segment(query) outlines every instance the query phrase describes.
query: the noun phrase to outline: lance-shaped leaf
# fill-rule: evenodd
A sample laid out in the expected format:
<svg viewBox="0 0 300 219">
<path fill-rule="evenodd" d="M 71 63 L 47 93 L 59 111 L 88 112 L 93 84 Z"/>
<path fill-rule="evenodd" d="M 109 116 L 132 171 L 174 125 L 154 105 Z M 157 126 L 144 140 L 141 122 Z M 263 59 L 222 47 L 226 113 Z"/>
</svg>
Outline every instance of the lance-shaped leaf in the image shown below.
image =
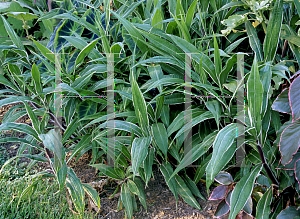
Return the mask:
<svg viewBox="0 0 300 219">
<path fill-rule="evenodd" d="M 175 197 L 176 201 L 176 209 L 177 207 L 178 194 L 177 191 L 177 185 L 175 179 L 175 177 L 171 178 L 171 176 L 173 173 L 173 169 L 170 163 L 168 162 L 164 162 L 166 163 L 162 163 L 160 167 L 160 170 L 162 173 L 169 188 Z"/>
<path fill-rule="evenodd" d="M 44 146 L 54 153 L 55 155 L 55 159 L 58 159 L 59 164 L 55 162 L 55 168 L 57 169 L 62 166 L 65 158 L 65 151 L 63 147 L 61 139 L 57 132 L 53 129 L 46 134 L 40 134 L 39 136 L 40 138 L 43 142 Z"/>
<path fill-rule="evenodd" d="M 10 38 L 14 44 L 16 46 L 20 49 L 24 50 L 24 47 L 21 40 L 14 30 L 4 17 L 5 16 L 1 15 L 2 21 L 3 19 L 4 26 Z"/>
<path fill-rule="evenodd" d="M 131 161 L 132 163 L 133 177 L 137 174 L 138 170 L 138 169 L 142 163 L 145 159 L 147 155 L 148 151 L 148 147 L 151 142 L 151 137 L 143 137 L 139 138 L 135 138 L 132 144 L 131 153 L 132 159 Z"/>
<path fill-rule="evenodd" d="M 31 108 L 27 102 L 24 102 L 25 107 L 30 119 L 32 123 L 32 125 L 35 130 L 38 134 L 41 134 L 40 127 L 39 129 L 40 122 L 37 117 L 34 113 Z"/>
<path fill-rule="evenodd" d="M 253 62 L 253 65 L 247 83 L 247 96 L 249 108 L 248 109 L 250 116 L 250 118 L 251 126 L 256 128 L 256 132 L 258 136 L 259 135 L 261 130 L 261 112 L 263 97 L 263 87 L 261 82 L 257 63 L 256 58 L 255 58 Z"/>
<path fill-rule="evenodd" d="M 34 83 L 36 92 L 38 93 L 36 94 L 40 94 L 42 91 L 41 80 L 40 73 L 37 66 L 34 63 L 32 67 L 31 73 Z"/>
<path fill-rule="evenodd" d="M 298 76 L 292 83 L 289 90 L 289 97 L 290 105 L 292 113 L 292 117 L 293 121 L 298 120 L 300 117 L 300 88 L 300 76 Z"/>
<path fill-rule="evenodd" d="M 114 167 L 109 166 L 104 164 L 94 164 L 92 165 L 91 166 L 96 168 L 102 172 L 104 174 L 112 178 L 120 180 L 121 179 L 123 178 L 119 176 L 116 172 L 114 168 Z"/>
<path fill-rule="evenodd" d="M 42 54 L 42 55 L 46 57 L 50 62 L 55 63 L 55 54 L 50 50 L 38 42 L 34 40 L 33 40 L 35 44 L 39 50 Z"/>
<path fill-rule="evenodd" d="M 252 49 L 255 53 L 256 57 L 257 57 L 258 61 L 263 61 L 263 54 L 261 46 L 261 43 L 257 35 L 257 33 L 255 29 L 251 23 L 249 22 L 251 21 L 247 21 L 246 20 L 245 25 L 247 32 L 247 34 L 249 38 L 249 42 Z"/>
<path fill-rule="evenodd" d="M 166 129 L 163 123 L 156 123 L 152 125 L 152 131 L 155 141 L 159 148 L 165 156 L 166 157 L 167 157 L 168 145 L 168 137 Z"/>
<path fill-rule="evenodd" d="M 270 18 L 268 23 L 266 36 L 264 41 L 263 48 L 265 59 L 267 61 L 273 61 L 273 60 L 275 56 L 278 45 L 283 16 L 283 0 L 276 0 L 274 7 L 272 10 Z"/>
<path fill-rule="evenodd" d="M 214 132 L 205 137 L 205 138 L 201 143 L 193 147 L 192 150 L 188 151 L 185 155 L 182 160 L 177 167 L 171 177 L 172 177 L 181 170 L 191 164 L 197 160 L 207 152 L 214 142 L 218 132 Z"/>
<path fill-rule="evenodd" d="M 269 216 L 271 212 L 271 202 L 272 200 L 273 190 L 271 186 L 264 194 L 260 199 L 257 205 L 256 210 L 256 218 L 259 219 L 269 219 Z"/>
<path fill-rule="evenodd" d="M 140 127 L 141 126 L 143 131 L 147 134 L 148 134 L 149 122 L 147 111 L 146 103 L 142 93 L 134 77 L 134 76 L 131 77 L 132 81 L 132 93 L 133 103 L 137 119 L 138 119 L 139 123 Z"/>
<path fill-rule="evenodd" d="M 185 183 L 183 179 L 178 175 L 175 175 L 175 180 L 177 184 L 177 190 L 180 195 L 184 200 L 186 202 L 190 205 L 198 209 L 199 210 L 201 210 L 199 203 L 197 202 L 192 193 L 188 187 Z"/>
<path fill-rule="evenodd" d="M 37 139 L 35 140 L 41 141 L 38 134 L 33 128 L 26 124 L 20 123 L 13 123 L 9 122 L 0 125 L 0 132 L 4 131 L 13 130 L 20 132 L 22 132 L 32 136 L 35 138 Z"/>
<path fill-rule="evenodd" d="M 137 30 L 135 26 L 133 26 L 130 22 L 125 19 L 120 15 L 117 13 L 113 11 L 111 11 L 112 14 L 117 17 L 117 18 L 124 26 L 134 41 L 137 45 L 140 50 L 141 50 L 143 54 L 147 51 L 143 42 L 144 42 L 144 40 L 142 36 L 138 30 Z"/>
<path fill-rule="evenodd" d="M 236 185 L 232 193 L 230 201 L 230 212 L 229 219 L 235 219 L 238 213 L 242 210 L 251 194 L 255 180 L 260 171 L 261 171 L 262 165 L 259 165 L 254 167 L 252 171 L 242 177 L 241 179 Z"/>
<path fill-rule="evenodd" d="M 129 189 L 127 185 L 127 184 L 124 183 L 121 188 L 121 199 L 123 204 L 124 204 L 127 215 L 128 218 L 130 219 L 132 218 L 133 210 L 133 206 L 131 194 Z"/>
<path fill-rule="evenodd" d="M 206 181 L 207 191 L 214 180 L 215 176 L 221 171 L 232 157 L 234 154 L 236 149 L 236 145 L 234 144 L 233 143 L 235 139 L 236 138 L 244 133 L 244 126 L 240 124 L 236 124 L 232 123 L 223 128 L 218 134 L 213 144 L 213 151 L 212 158 L 209 163 L 206 169 L 207 174 L 206 175 Z"/>
<path fill-rule="evenodd" d="M 282 156 L 281 161 L 282 164 L 285 165 L 291 162 L 292 158 L 293 155 L 297 152 L 300 145 L 300 137 L 299 139 L 300 133 L 300 122 L 298 121 L 297 121 L 286 127 L 282 133 L 280 138 L 279 149 L 281 153 Z"/>
<path fill-rule="evenodd" d="M 272 109 L 279 112 L 286 113 L 290 114 L 291 112 L 291 108 L 289 102 L 289 96 L 288 98 L 289 89 L 285 88 L 277 97 L 275 100 L 272 105 Z"/>
<path fill-rule="evenodd" d="M 100 209 L 100 198 L 97 191 L 90 185 L 88 184 L 83 183 L 82 185 L 84 190 L 85 190 L 85 191 L 91 198 L 97 207 Z"/>
<path fill-rule="evenodd" d="M 101 38 L 97 38 L 99 39 L 96 39 L 89 44 L 84 47 L 79 54 L 75 62 L 76 69 L 79 65 L 84 59 L 93 49 L 99 40 Z"/>
<path fill-rule="evenodd" d="M 134 181 L 130 180 L 129 179 L 127 184 L 131 192 L 139 197 L 139 199 L 145 209 L 147 210 L 146 198 L 145 195 L 141 181 L 140 182 L 139 178 L 135 178 L 135 180 Z"/>
</svg>

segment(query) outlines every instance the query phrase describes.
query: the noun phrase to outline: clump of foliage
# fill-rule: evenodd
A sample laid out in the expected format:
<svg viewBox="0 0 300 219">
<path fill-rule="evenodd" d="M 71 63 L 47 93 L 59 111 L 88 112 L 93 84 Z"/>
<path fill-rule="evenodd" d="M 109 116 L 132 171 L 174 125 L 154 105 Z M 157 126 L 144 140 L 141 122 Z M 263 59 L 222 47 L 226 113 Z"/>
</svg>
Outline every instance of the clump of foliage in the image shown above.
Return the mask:
<svg viewBox="0 0 300 219">
<path fill-rule="evenodd" d="M 73 201 L 76 213 L 83 217 L 85 210 L 85 193 L 100 207 L 100 199 L 96 191 L 87 184 L 81 182 L 68 164 L 73 157 L 79 158 L 90 151 L 94 156 L 90 164 L 118 183 L 115 194 L 120 190 L 119 209 L 125 207 L 127 217 L 132 218 L 137 196 L 142 205 L 147 209 L 144 188 L 151 178 L 153 165 L 158 166 L 177 202 L 179 194 L 190 206 L 201 209 L 195 197 L 204 199 L 197 186 L 200 180 L 205 181 L 207 190 L 216 185 L 209 199 L 221 200 L 215 215 L 219 218 L 283 218 L 287 215 L 299 216 L 299 136 L 299 74 L 296 70 L 300 60 L 298 31 L 300 4 L 298 0 L 292 1 L 275 0 L 265 1 L 205 1 L 201 0 L 135 1 L 106 1 L 64 0 L 47 12 L 27 7 L 38 17 L 37 21 L 48 27 L 54 25 L 49 38 L 44 41 L 30 37 L 23 42 L 7 20 L 8 14 L 0 15 L 11 41 L 2 46 L 4 73 L 0 75 L 0 83 L 4 86 L 1 92 L 0 106 L 18 102 L 23 104 L 11 108 L 0 126 L 0 131 L 13 130 L 26 133 L 26 138 L 3 138 L 1 142 L 21 142 L 17 157 L 32 158 L 32 165 L 38 162 L 49 162 L 51 169 L 39 172 L 39 179 L 53 177 L 57 180 L 60 192 L 67 189 Z M 14 122 L 23 115 L 29 116 L 33 126 Z M 237 163 L 236 152 L 242 148 L 246 152 L 242 163 Z M 62 111 L 58 106 L 60 93 L 68 97 L 62 98 Z M 31 148 L 35 148 L 40 152 L 34 155 Z M 112 70 L 114 80 L 110 79 Z M 245 64 L 240 65 L 242 58 Z M 29 153 L 23 153 L 28 148 Z M 31 186 L 24 193 L 30 191 Z M 242 103 L 240 97 L 244 96 Z"/>
</svg>

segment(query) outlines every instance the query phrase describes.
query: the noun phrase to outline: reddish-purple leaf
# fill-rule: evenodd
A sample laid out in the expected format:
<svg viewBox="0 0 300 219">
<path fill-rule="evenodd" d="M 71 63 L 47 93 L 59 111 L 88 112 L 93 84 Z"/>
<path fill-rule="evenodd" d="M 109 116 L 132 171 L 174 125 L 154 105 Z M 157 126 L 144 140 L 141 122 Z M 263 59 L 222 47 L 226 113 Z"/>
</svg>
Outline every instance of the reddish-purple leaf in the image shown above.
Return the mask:
<svg viewBox="0 0 300 219">
<path fill-rule="evenodd" d="M 300 118 L 300 76 L 298 76 L 292 83 L 289 90 L 289 101 L 292 113 L 292 117 L 293 121 L 294 121 Z"/>
<path fill-rule="evenodd" d="M 215 217 L 219 217 L 218 218 L 223 216 L 229 212 L 230 208 L 228 204 L 223 200 L 219 203 L 219 204 L 214 215 Z"/>
<path fill-rule="evenodd" d="M 227 195 L 226 200 L 225 198 L 226 203 L 230 206 L 231 202 L 231 198 L 232 192 L 231 190 Z"/>
<path fill-rule="evenodd" d="M 210 195 L 209 200 L 214 200 L 223 199 L 227 193 L 228 189 L 228 186 L 224 185 L 221 185 L 217 187 L 212 191 L 211 197 Z"/>
<path fill-rule="evenodd" d="M 282 156 L 281 161 L 282 164 L 285 165 L 291 162 L 292 161 L 292 157 L 297 151 L 300 145 L 300 137 L 299 139 L 300 133 L 300 122 L 295 122 L 291 124 L 291 125 L 284 129 L 284 130 L 281 135 L 279 146 L 280 151 Z"/>
<path fill-rule="evenodd" d="M 294 166 L 295 170 L 295 177 L 299 184 L 299 189 L 300 187 L 300 159 L 298 159 L 295 163 L 295 168 Z"/>
<path fill-rule="evenodd" d="M 215 180 L 219 183 L 223 185 L 229 185 L 233 183 L 233 179 L 231 175 L 228 173 L 224 171 L 221 171 L 215 178 Z"/>
<path fill-rule="evenodd" d="M 277 219 L 296 218 L 294 217 L 300 216 L 300 211 L 296 209 L 298 208 L 297 207 L 291 206 L 288 207 L 282 211 L 281 212 L 277 217 Z"/>
<path fill-rule="evenodd" d="M 279 112 L 291 114 L 291 108 L 289 102 L 289 90 L 286 88 L 278 95 L 276 99 L 273 103 L 272 105 L 272 109 Z"/>
</svg>

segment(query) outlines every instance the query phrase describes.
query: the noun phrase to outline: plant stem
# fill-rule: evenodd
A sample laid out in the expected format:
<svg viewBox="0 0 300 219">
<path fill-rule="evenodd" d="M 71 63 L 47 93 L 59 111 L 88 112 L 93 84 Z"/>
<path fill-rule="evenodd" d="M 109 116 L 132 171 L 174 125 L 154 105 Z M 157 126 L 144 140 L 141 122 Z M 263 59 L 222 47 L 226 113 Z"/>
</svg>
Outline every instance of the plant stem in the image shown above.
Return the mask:
<svg viewBox="0 0 300 219">
<path fill-rule="evenodd" d="M 266 172 L 269 178 L 272 182 L 272 183 L 278 187 L 279 185 L 279 184 L 278 180 L 277 180 L 272 172 L 272 171 L 266 161 L 264 154 L 260 145 L 257 145 L 257 148 L 261 159 L 265 170 L 266 170 Z"/>
</svg>

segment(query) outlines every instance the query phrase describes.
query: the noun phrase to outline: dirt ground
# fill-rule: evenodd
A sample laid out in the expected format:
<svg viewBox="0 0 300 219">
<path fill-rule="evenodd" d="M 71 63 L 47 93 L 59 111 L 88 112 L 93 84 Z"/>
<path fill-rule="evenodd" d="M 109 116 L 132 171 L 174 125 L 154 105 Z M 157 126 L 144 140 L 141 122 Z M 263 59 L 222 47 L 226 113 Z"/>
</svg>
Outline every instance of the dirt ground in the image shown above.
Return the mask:
<svg viewBox="0 0 300 219">
<path fill-rule="evenodd" d="M 137 200 L 138 211 L 133 213 L 134 219 L 158 219 L 162 218 L 179 219 L 208 219 L 213 218 L 213 214 L 217 207 L 218 201 L 207 201 L 197 198 L 202 210 L 200 211 L 185 203 L 183 199 L 179 197 L 176 210 L 176 203 L 175 198 L 166 184 L 164 178 L 157 167 L 153 166 L 154 170 L 154 178 L 151 179 L 145 191 L 147 202 L 147 212 Z M 117 211 L 118 200 L 119 196 L 109 199 L 108 197 L 113 194 L 116 184 L 110 183 L 104 187 L 100 193 L 101 203 L 101 208 L 100 212 L 95 218 L 118 219 L 125 218 L 124 209 Z M 87 183 L 96 182 L 102 179 L 97 172 L 97 170 L 89 165 L 90 160 L 92 159 L 92 155 L 89 153 L 85 153 L 75 164 L 75 157 L 70 161 L 69 165 L 75 172 L 82 182 Z M 19 147 L 19 144 L 13 143 L 6 143 L 4 144 L 0 144 L 0 147 L 5 147 L 10 157 L 15 156 Z M 208 199 L 205 186 L 201 182 L 197 185 L 204 197 Z M 0 108 L 0 124 L 5 113 L 12 105 Z M 5 137 L 13 136 L 18 137 L 23 137 L 26 135 L 14 132 L 6 132 Z M 43 170 L 47 168 L 47 164 L 39 162 L 36 168 Z M 17 121 L 20 122 L 30 124 L 27 118 L 21 118 Z M 26 158 L 22 158 L 20 162 L 30 162 Z M 0 137 L 4 137 L 3 133 Z"/>
</svg>

